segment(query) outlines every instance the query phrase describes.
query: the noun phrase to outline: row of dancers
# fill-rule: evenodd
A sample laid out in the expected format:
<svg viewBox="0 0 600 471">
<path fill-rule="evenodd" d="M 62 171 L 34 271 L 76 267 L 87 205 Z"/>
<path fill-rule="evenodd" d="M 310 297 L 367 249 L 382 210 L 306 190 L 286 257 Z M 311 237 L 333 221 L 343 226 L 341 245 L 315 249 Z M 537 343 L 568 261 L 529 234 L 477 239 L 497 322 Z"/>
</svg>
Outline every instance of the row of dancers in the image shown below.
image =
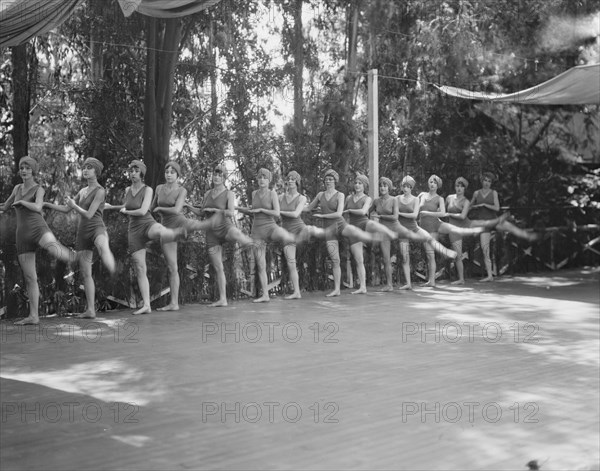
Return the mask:
<svg viewBox="0 0 600 471">
<path fill-rule="evenodd" d="M 17 215 L 16 245 L 19 263 L 22 269 L 29 298 L 29 316 L 16 324 L 39 324 L 39 294 L 34 253 L 38 247 L 48 250 L 56 258 L 79 268 L 82 276 L 87 307 L 79 318 L 95 318 L 95 287 L 92 275 L 93 249 L 97 249 L 103 264 L 112 275 L 117 269 L 102 216 L 104 210 L 117 210 L 128 217 L 128 250 L 131 254 L 143 305 L 132 314 L 151 313 L 149 286 L 146 263 L 146 243 L 152 240 L 160 241 L 168 269 L 171 302 L 158 310 L 179 310 L 179 277 L 177 259 L 177 241 L 194 231 L 205 231 L 210 262 L 215 271 L 219 297 L 211 306 L 227 306 L 225 274 L 222 253 L 224 243 L 237 243 L 243 248 L 251 246 L 262 292 L 253 302 L 269 302 L 266 266 L 266 243 L 282 243 L 293 291 L 286 299 L 297 299 L 301 297 L 296 260 L 296 247 L 312 238 L 323 239 L 332 263 L 334 289 L 325 296 L 340 296 L 341 278 L 339 239 L 347 239 L 356 264 L 359 286 L 352 294 L 367 293 L 363 253 L 363 244 L 380 244 L 384 262 L 386 279 L 385 291 L 392 291 L 391 241 L 399 239 L 406 282 L 400 289 L 411 289 L 409 250 L 409 240 L 424 243 L 428 264 L 429 280 L 425 286 L 435 287 L 435 252 L 455 260 L 458 276 L 456 283 L 464 283 L 464 271 L 462 263 L 462 237 L 480 234 L 487 275 L 485 281 L 493 280 L 489 251 L 490 231 L 494 229 L 508 231 L 521 238 L 532 240 L 538 237 L 507 222 L 506 215 L 496 216 L 500 208 L 497 192 L 491 189 L 493 174 L 483 174 L 481 187 L 470 202 L 463 194 L 469 183 L 461 176 L 455 182 L 456 192 L 445 200 L 437 194 L 443 180 L 433 174 L 428 181 L 429 191 L 414 196 L 415 179 L 407 175 L 401 182 L 402 193 L 395 197 L 391 195 L 394 185 L 388 177 L 379 178 L 379 197 L 373 201 L 368 195 L 369 179 L 363 175 L 356 175 L 353 194 L 348 197 L 336 189 L 340 175 L 331 168 L 323 174 L 324 189 L 309 204 L 302 192 L 302 177 L 294 170 L 286 176 L 284 195 L 270 188 L 272 173 L 266 168 L 257 172 L 257 189 L 253 191 L 251 207 L 235 206 L 235 194 L 224 185 L 228 175 L 225 166 L 217 165 L 212 172 L 212 187 L 206 193 L 200 207 L 186 203 L 187 191 L 178 182 L 182 170 L 177 162 L 169 161 L 165 166 L 165 183 L 158 186 L 155 192 L 143 182 L 147 167 L 141 160 L 134 160 L 127 166 L 131 185 L 126 188 L 122 205 L 106 204 L 106 191 L 98 182 L 104 167 L 97 158 L 86 158 L 81 173 L 87 184 L 74 198 L 66 197 L 63 205 L 44 202 L 44 189 L 34 180 L 39 167 L 36 159 L 26 156 L 19 161 L 19 174 L 23 182 L 15 187 L 6 202 L 0 205 L 0 213 L 14 207 Z M 43 208 L 63 212 L 76 211 L 79 215 L 75 252 L 58 241 L 43 218 Z M 250 236 L 243 233 L 234 222 L 235 211 L 252 216 L 253 222 Z M 308 212 L 323 223 L 321 227 L 306 224 L 301 216 Z M 438 242 L 438 234 L 449 234 L 452 250 Z M 184 207 L 204 220 L 187 218 L 183 215 Z M 479 211 L 478 219 L 469 220 L 468 215 L 473 208 Z M 378 214 L 379 222 L 369 218 L 372 213 Z M 160 217 L 160 223 L 153 217 L 152 212 Z M 441 221 L 448 216 L 450 222 Z"/>
</svg>

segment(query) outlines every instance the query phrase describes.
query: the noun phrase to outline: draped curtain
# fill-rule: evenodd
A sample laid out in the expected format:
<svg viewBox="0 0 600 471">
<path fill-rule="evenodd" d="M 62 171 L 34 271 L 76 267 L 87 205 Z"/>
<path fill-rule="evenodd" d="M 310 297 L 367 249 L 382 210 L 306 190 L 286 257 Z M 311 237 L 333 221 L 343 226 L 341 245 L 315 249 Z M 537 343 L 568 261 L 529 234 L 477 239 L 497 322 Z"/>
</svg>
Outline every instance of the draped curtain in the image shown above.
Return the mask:
<svg viewBox="0 0 600 471">
<path fill-rule="evenodd" d="M 3 0 L 0 4 L 0 47 L 6 47 L 15 46 L 26 42 L 36 36 L 44 34 L 62 24 L 84 0 Z M 129 16 L 135 12 L 158 18 L 172 18 L 184 16 L 199 12 L 218 3 L 221 0 L 118 0 L 124 15 Z"/>
<path fill-rule="evenodd" d="M 559 105 L 573 105 L 600 104 L 600 64 L 590 64 L 572 68 L 553 78 L 529 89 L 509 94 L 505 94 L 474 92 L 466 89 L 446 86 L 435 86 L 442 92 L 451 96 L 467 99 L 495 102 L 506 102 L 518 104 Z"/>
</svg>

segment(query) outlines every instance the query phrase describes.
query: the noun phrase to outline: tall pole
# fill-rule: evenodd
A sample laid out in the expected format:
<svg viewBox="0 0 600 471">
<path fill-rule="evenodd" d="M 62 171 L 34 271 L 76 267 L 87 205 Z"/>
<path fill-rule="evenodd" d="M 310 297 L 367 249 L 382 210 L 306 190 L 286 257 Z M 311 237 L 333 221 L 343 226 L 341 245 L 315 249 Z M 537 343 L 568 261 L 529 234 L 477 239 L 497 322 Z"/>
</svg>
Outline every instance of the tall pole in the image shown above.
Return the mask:
<svg viewBox="0 0 600 471">
<path fill-rule="evenodd" d="M 378 154 L 378 73 L 377 69 L 372 69 L 368 71 L 368 135 L 369 169 L 369 186 L 371 190 L 371 195 L 373 199 L 378 198 L 378 179 L 379 181 L 378 170 L 379 161 Z"/>
</svg>

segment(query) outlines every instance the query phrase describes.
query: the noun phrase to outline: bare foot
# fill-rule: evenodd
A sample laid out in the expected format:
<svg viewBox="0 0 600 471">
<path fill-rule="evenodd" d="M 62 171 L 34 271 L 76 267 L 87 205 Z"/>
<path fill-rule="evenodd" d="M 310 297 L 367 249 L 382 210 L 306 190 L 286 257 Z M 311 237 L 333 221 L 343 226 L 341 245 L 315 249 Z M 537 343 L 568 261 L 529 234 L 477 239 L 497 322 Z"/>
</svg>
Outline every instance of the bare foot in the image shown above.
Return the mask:
<svg viewBox="0 0 600 471">
<path fill-rule="evenodd" d="M 210 304 L 209 307 L 224 307 L 228 305 L 226 298 L 225 300 L 219 300 L 215 302 Z"/>
<path fill-rule="evenodd" d="M 261 297 L 256 299 L 251 302 L 255 303 L 263 303 L 270 302 L 270 299 L 268 295 L 266 296 L 261 296 Z"/>
<path fill-rule="evenodd" d="M 132 313 L 132 315 L 139 315 L 146 314 L 151 312 L 151 307 L 149 306 L 143 306 L 143 307 Z"/>
<path fill-rule="evenodd" d="M 367 293 L 367 289 L 365 288 L 360 288 L 352 292 L 350 293 L 352 294 L 365 294 Z"/>
<path fill-rule="evenodd" d="M 157 309 L 157 311 L 177 311 L 180 309 L 178 304 L 172 304 L 172 303 L 168 305 Z"/>
<path fill-rule="evenodd" d="M 388 292 L 393 291 L 393 286 L 389 285 L 388 285 L 384 287 L 379 291 L 384 292 Z"/>
<path fill-rule="evenodd" d="M 428 281 L 428 282 L 425 283 L 421 286 L 424 287 L 428 287 L 435 288 L 436 286 L 437 285 L 433 282 Z"/>
<path fill-rule="evenodd" d="M 405 285 L 404 285 L 398 288 L 400 290 L 412 290 L 412 285 L 408 284 L 407 284 Z"/>
<path fill-rule="evenodd" d="M 326 297 L 335 297 L 340 296 L 340 292 L 339 290 L 335 290 L 328 294 L 326 294 Z"/>
<path fill-rule="evenodd" d="M 478 281 L 483 282 L 491 282 L 493 281 L 493 277 L 485 277 Z"/>
<path fill-rule="evenodd" d="M 96 313 L 89 310 L 87 310 L 77 316 L 76 317 L 76 318 L 83 319 L 92 319 L 96 318 Z"/>
<path fill-rule="evenodd" d="M 296 299 L 301 299 L 301 294 L 299 293 L 293 293 L 285 297 L 283 298 L 287 300 Z"/>
<path fill-rule="evenodd" d="M 26 318 L 21 320 L 21 321 L 14 322 L 14 325 L 38 325 L 39 323 L 39 318 L 30 317 L 30 316 Z"/>
<path fill-rule="evenodd" d="M 451 285 L 464 285 L 465 283 L 465 281 L 463 280 L 457 280 L 452 282 L 451 281 Z"/>
</svg>

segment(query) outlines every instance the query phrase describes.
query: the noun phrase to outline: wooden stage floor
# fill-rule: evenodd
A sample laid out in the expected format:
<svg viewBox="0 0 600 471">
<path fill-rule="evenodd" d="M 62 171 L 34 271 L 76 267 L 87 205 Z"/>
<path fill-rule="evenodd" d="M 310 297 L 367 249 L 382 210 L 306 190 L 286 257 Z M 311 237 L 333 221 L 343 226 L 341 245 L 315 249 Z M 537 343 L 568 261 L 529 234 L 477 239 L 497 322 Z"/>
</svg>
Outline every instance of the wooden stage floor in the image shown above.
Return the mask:
<svg viewBox="0 0 600 471">
<path fill-rule="evenodd" d="M 39 327 L 18 328 L 6 321 L 0 322 L 0 378 L 1 397 L 0 468 L 4 470 L 181 470 L 204 469 L 498 469 L 525 470 L 532 459 L 544 470 L 598 469 L 600 456 L 599 268 L 500 278 L 493 285 L 473 282 L 461 288 L 443 284 L 437 288 L 411 291 L 352 296 L 347 289 L 340 298 L 325 298 L 322 293 L 308 293 L 299 302 L 274 299 L 268 305 L 239 301 L 219 310 L 192 304 L 177 312 L 132 317 L 129 310 L 104 313 L 95 321 L 64 318 L 43 319 Z"/>
</svg>

